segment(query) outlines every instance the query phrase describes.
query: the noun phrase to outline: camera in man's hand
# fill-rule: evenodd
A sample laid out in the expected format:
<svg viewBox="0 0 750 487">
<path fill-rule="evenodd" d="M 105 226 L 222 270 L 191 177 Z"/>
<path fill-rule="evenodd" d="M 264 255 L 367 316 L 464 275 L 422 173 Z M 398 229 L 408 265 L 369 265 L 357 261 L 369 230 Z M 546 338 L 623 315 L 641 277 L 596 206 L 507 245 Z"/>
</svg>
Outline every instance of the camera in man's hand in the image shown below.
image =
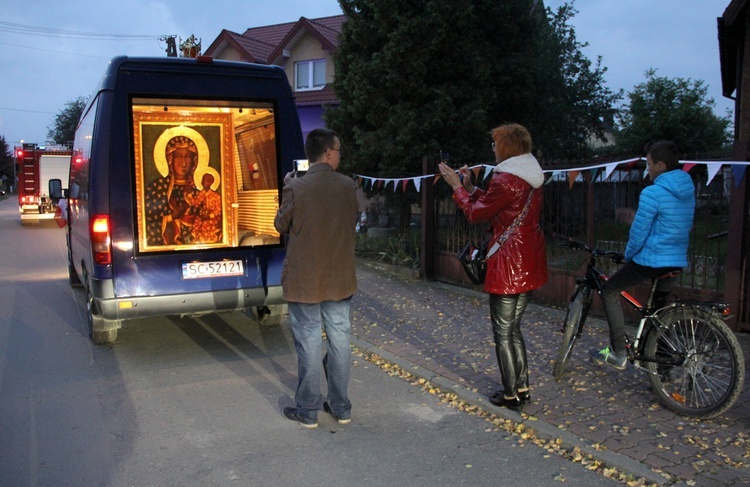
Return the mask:
<svg viewBox="0 0 750 487">
<path fill-rule="evenodd" d="M 300 177 L 305 175 L 309 168 L 309 160 L 294 160 L 295 177 Z"/>
</svg>

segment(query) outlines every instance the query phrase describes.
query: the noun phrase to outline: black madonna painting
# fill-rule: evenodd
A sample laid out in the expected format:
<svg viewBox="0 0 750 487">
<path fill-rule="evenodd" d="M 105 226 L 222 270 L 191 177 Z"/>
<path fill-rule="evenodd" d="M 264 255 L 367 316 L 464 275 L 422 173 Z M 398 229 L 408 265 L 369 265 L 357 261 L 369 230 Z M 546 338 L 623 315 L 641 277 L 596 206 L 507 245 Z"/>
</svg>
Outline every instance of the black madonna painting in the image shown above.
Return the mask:
<svg viewBox="0 0 750 487">
<path fill-rule="evenodd" d="M 170 116 L 165 114 L 134 114 L 136 166 L 136 180 L 138 204 L 139 245 L 141 250 L 148 251 L 228 246 L 232 240 L 233 225 L 229 187 L 231 178 L 231 123 L 219 114 L 191 116 L 189 122 L 169 123 Z"/>
</svg>

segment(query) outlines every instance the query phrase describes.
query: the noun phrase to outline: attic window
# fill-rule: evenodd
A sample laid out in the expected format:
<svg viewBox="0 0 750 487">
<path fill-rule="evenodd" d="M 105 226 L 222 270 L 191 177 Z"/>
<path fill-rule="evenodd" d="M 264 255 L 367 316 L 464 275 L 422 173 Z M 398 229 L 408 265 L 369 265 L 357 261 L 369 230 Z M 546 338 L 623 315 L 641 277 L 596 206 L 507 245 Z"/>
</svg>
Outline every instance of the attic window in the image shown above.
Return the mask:
<svg viewBox="0 0 750 487">
<path fill-rule="evenodd" d="M 322 89 L 325 85 L 326 71 L 326 62 L 324 58 L 320 60 L 304 61 L 295 63 L 295 91 L 305 91 Z"/>
</svg>

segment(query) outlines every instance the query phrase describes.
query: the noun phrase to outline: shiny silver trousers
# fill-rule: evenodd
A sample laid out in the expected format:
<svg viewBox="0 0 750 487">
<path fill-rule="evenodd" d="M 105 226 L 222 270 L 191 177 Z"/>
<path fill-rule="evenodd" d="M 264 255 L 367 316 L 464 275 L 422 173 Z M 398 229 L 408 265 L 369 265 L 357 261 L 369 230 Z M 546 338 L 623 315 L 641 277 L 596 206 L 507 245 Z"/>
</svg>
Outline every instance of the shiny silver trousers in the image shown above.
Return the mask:
<svg viewBox="0 0 750 487">
<path fill-rule="evenodd" d="M 524 391 L 529 389 L 527 354 L 524 339 L 521 332 L 520 323 L 529 299 L 528 293 L 512 295 L 504 295 L 490 294 L 490 314 L 497 358 L 503 384 L 505 398 L 516 397 L 519 390 Z"/>
</svg>

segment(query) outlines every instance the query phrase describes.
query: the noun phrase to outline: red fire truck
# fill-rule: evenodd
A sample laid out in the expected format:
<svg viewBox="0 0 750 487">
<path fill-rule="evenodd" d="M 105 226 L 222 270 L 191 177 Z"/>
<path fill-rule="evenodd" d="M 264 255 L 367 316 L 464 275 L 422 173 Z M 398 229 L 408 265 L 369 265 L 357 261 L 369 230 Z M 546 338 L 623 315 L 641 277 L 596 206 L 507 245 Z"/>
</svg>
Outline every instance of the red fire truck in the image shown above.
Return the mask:
<svg viewBox="0 0 750 487">
<path fill-rule="evenodd" d="M 49 195 L 49 179 L 60 179 L 64 187 L 67 187 L 72 150 L 65 146 L 42 146 L 31 143 L 25 143 L 21 146 L 15 148 L 16 164 L 16 173 L 20 215 L 22 225 L 33 224 L 45 219 L 53 219 L 55 215 L 56 203 Z"/>
</svg>

